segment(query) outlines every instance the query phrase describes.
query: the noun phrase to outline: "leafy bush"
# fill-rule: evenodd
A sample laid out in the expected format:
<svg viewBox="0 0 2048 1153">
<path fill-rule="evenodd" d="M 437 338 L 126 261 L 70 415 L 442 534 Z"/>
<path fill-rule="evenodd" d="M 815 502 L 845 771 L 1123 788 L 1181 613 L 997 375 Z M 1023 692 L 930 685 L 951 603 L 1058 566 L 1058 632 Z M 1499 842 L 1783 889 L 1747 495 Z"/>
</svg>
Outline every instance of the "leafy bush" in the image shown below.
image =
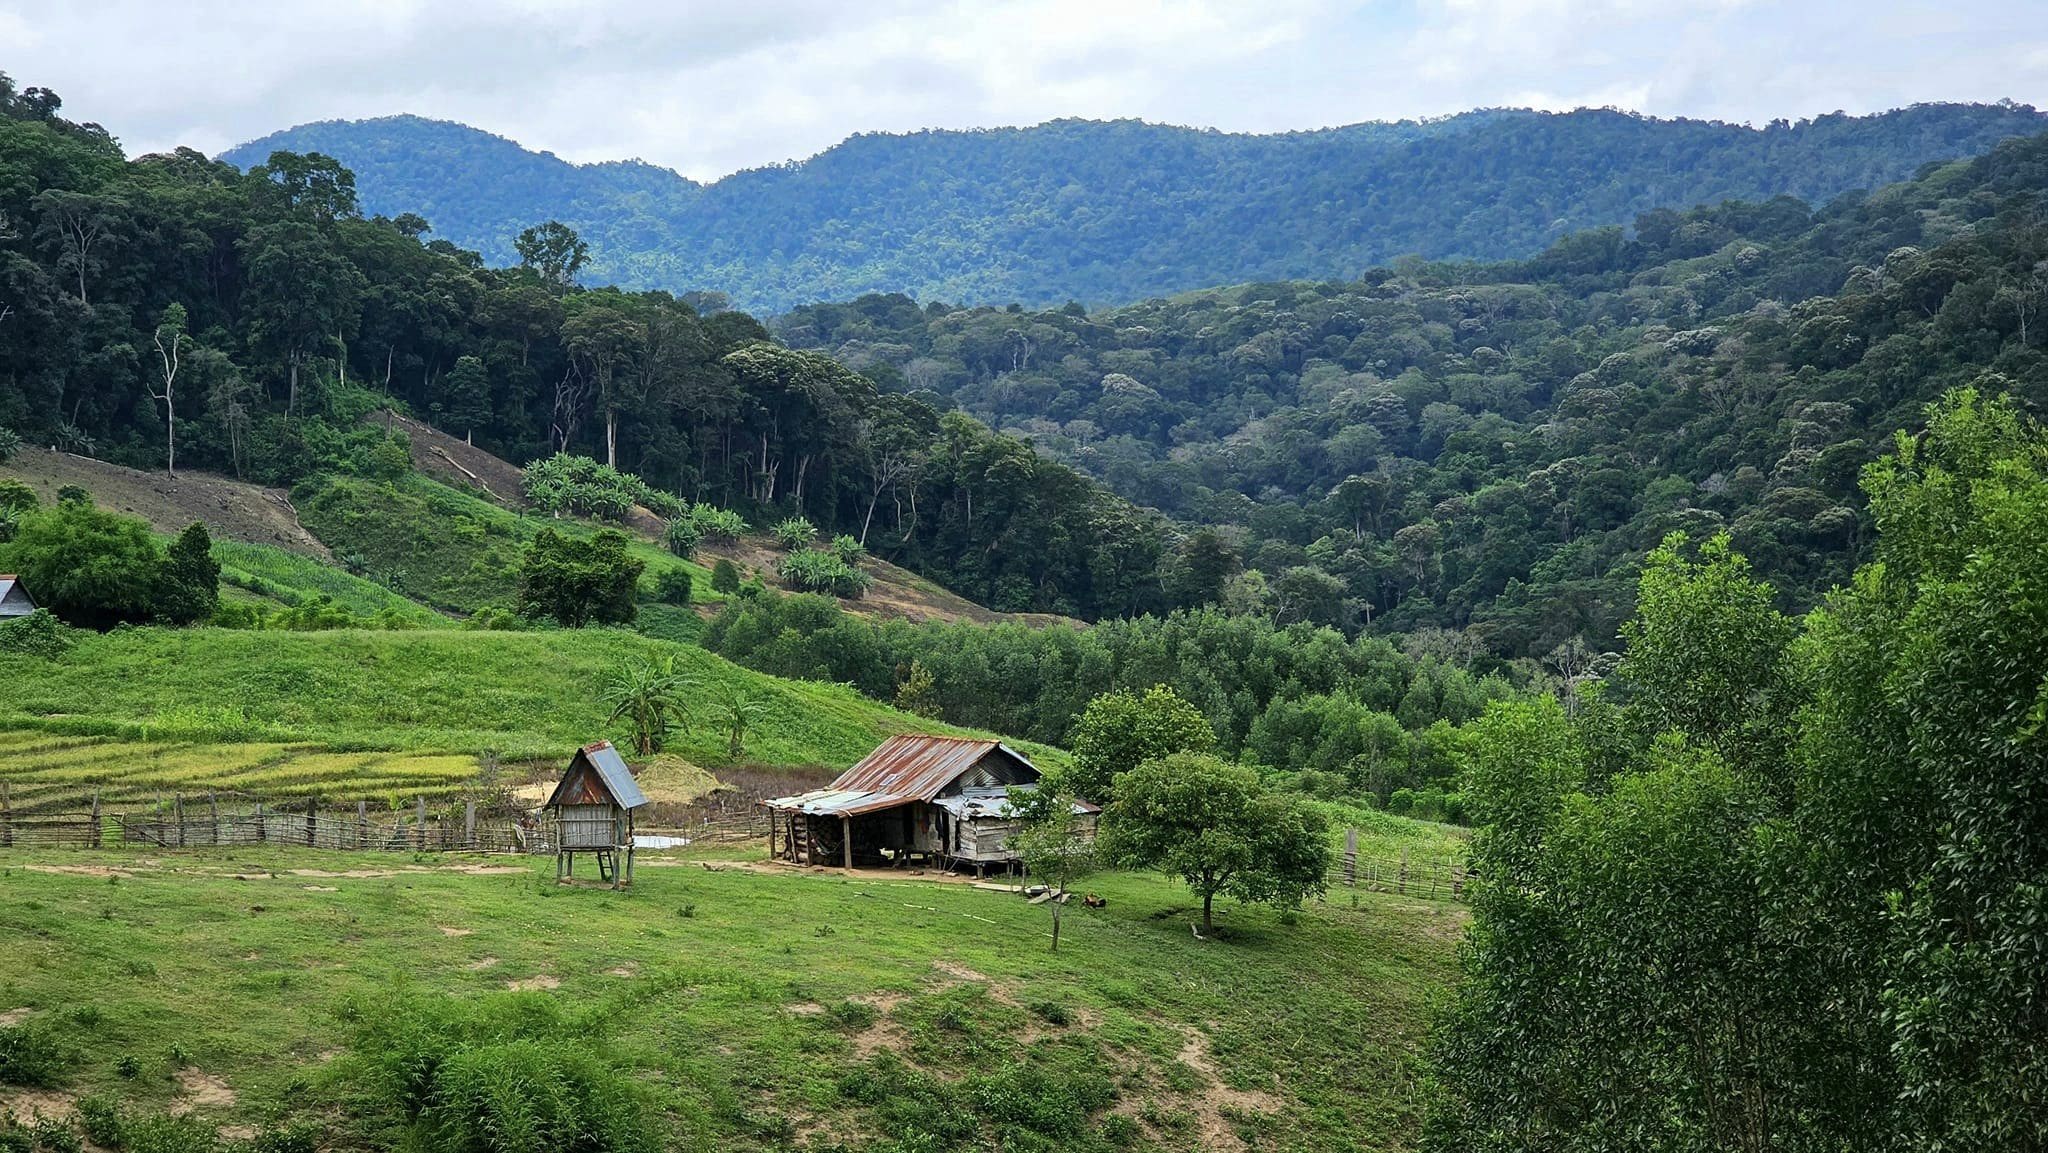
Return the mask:
<svg viewBox="0 0 2048 1153">
<path fill-rule="evenodd" d="M 806 518 L 799 516 L 793 516 L 775 524 L 770 531 L 777 544 L 786 550 L 793 551 L 806 548 L 816 539 L 817 533 L 816 527 Z"/>
<path fill-rule="evenodd" d="M 736 592 L 740 588 L 741 578 L 738 567 L 729 559 L 719 558 L 713 567 L 711 577 L 711 587 L 714 591 L 728 595 Z"/>
<path fill-rule="evenodd" d="M 855 566 L 860 558 L 866 553 L 865 546 L 856 538 L 848 534 L 839 534 L 831 540 L 830 551 L 848 566 Z"/>
<path fill-rule="evenodd" d="M 850 1032 L 861 1032 L 874 1025 L 879 1018 L 879 1012 L 875 1006 L 866 1002 L 849 999 L 830 1006 L 828 1012 L 834 1023 L 840 1028 Z"/>
<path fill-rule="evenodd" d="M 76 1105 L 77 1121 L 86 1138 L 93 1143 L 104 1148 L 115 1148 L 122 1144 L 124 1121 L 118 1102 L 109 1096 L 96 1094 L 79 1099 Z"/>
<path fill-rule="evenodd" d="M 19 653 L 49 659 L 61 657 L 75 643 L 76 631 L 65 625 L 47 610 L 39 609 L 29 615 L 0 622 L 0 653 Z"/>
<path fill-rule="evenodd" d="M 679 566 L 661 569 L 656 578 L 656 596 L 661 603 L 673 605 L 689 605 L 694 582 L 690 572 Z"/>
<path fill-rule="evenodd" d="M 827 551 L 807 548 L 789 553 L 778 563 L 778 573 L 789 586 L 799 591 L 827 592 L 846 597 L 858 597 L 864 593 L 869 583 L 868 576 Z"/>
<path fill-rule="evenodd" d="M 628 539 L 621 533 L 607 529 L 584 541 L 568 537 L 549 529 L 542 529 L 529 545 L 520 571 L 519 613 L 528 618 L 550 617 L 571 628 L 590 624 L 627 623 L 635 618 L 637 584 L 645 563 L 628 555 Z"/>
<path fill-rule="evenodd" d="M 191 1116 L 148 1115 L 144 1117 L 127 1119 L 121 1126 L 121 1147 L 128 1153 L 218 1153 L 221 1143 L 212 1127 Z"/>
<path fill-rule="evenodd" d="M 702 539 L 718 543 L 736 543 L 745 532 L 747 527 L 745 519 L 737 512 L 699 503 L 690 510 L 687 518 L 698 528 Z"/>
<path fill-rule="evenodd" d="M 182 624 L 211 617 L 218 594 L 218 566 L 210 557 L 210 542 L 202 526 L 190 526 L 168 553 L 144 522 L 96 508 L 88 499 L 62 501 L 54 508 L 34 510 L 24 517 L 13 539 L 0 550 L 0 571 L 18 572 L 39 603 L 70 623 L 97 628 L 156 620 Z"/>
<path fill-rule="evenodd" d="M 55 1033 L 39 1022 L 31 1021 L 0 1028 L 0 1083 L 37 1088 L 51 1087 L 59 1083 L 68 1065 L 68 1055 Z"/>
<path fill-rule="evenodd" d="M 500 606 L 485 606 L 463 621 L 461 628 L 472 631 L 516 631 L 524 627 L 524 620 L 511 610 Z"/>
<path fill-rule="evenodd" d="M 21 443 L 20 436 L 11 429 L 0 425 L 0 463 L 7 463 L 19 450 Z"/>
<path fill-rule="evenodd" d="M 35 508 L 40 503 L 33 488 L 23 482 L 9 478 L 0 478 L 0 512 L 23 513 Z"/>
<path fill-rule="evenodd" d="M 622 522 L 637 503 L 665 517 L 674 518 L 684 514 L 682 500 L 652 487 L 638 477 L 621 472 L 593 459 L 564 452 L 529 464 L 522 472 L 522 485 L 529 500 L 540 509 L 554 514 L 564 513 Z"/>
<path fill-rule="evenodd" d="M 701 527 L 689 516 L 678 516 L 668 521 L 664 537 L 665 543 L 670 552 L 679 557 L 688 558 L 693 556 L 704 535 Z"/>
</svg>

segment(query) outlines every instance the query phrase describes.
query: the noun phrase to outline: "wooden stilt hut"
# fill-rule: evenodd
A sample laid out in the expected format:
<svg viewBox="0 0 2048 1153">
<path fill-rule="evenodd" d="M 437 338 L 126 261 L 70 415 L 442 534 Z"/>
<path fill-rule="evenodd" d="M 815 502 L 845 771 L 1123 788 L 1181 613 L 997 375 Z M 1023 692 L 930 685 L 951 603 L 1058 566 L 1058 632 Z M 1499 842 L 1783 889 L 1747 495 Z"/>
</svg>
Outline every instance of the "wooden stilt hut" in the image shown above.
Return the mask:
<svg viewBox="0 0 2048 1153">
<path fill-rule="evenodd" d="M 634 810 L 649 803 L 626 763 L 609 741 L 597 741 L 578 750 L 543 808 L 554 812 L 557 819 L 557 879 L 563 882 L 573 877 L 574 855 L 587 852 L 597 860 L 601 879 L 610 881 L 614 889 L 632 882 Z"/>
</svg>

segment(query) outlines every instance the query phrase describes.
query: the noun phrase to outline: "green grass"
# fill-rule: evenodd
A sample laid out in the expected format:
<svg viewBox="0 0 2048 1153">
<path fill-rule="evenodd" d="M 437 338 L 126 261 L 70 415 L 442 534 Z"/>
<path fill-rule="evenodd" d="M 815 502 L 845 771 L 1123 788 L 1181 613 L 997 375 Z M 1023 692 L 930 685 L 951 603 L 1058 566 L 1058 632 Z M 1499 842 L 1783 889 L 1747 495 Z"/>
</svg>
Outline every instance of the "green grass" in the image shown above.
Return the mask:
<svg viewBox="0 0 2048 1153">
<path fill-rule="evenodd" d="M 254 742 L 150 742 L 101 737 L 60 735 L 34 728 L 0 730 L 0 780 L 8 783 L 12 811 L 25 815 L 77 815 L 96 794 L 107 811 L 130 809 L 178 794 L 212 790 L 237 791 L 266 798 L 319 797 L 341 802 L 398 795 L 437 798 L 458 793 L 478 776 L 479 765 L 475 755 L 329 751 L 314 745 Z"/>
<path fill-rule="evenodd" d="M 630 730 L 611 722 L 599 695 L 608 669 L 668 655 L 701 686 L 690 695 L 695 723 L 671 742 L 670 750 L 704 765 L 848 766 L 890 734 L 904 731 L 965 731 L 923 721 L 836 685 L 784 680 L 747 670 L 693 646 L 672 644 L 616 629 L 480 632 L 458 630 L 287 632 L 143 628 L 84 637 L 56 661 L 0 654 L 0 723 L 148 741 L 311 741 L 338 748 L 475 754 L 490 749 L 505 759 L 560 758 L 595 738 L 626 742 Z M 714 704 L 728 687 L 758 702 L 762 710 L 738 759 L 729 756 Z"/>
<path fill-rule="evenodd" d="M 408 598 L 376 583 L 319 560 L 265 545 L 223 540 L 214 542 L 213 555 L 222 566 L 222 583 L 284 605 L 297 605 L 322 595 L 352 614 L 369 618 L 389 610 L 405 620 L 422 625 L 445 624 L 445 619 Z"/>
<path fill-rule="evenodd" d="M 278 851 L 21 854 L 0 855 L 0 1003 L 57 1026 L 72 1057 L 64 1088 L 118 1094 L 135 1110 L 162 1110 L 177 1097 L 176 1060 L 226 1081 L 237 1103 L 201 1111 L 207 1123 L 256 1123 L 296 1108 L 324 1117 L 356 1087 L 351 1019 L 385 1019 L 404 995 L 513 1017 L 550 998 L 606 1030 L 597 1051 L 625 1066 L 663 1129 L 663 1147 L 692 1150 L 885 1149 L 923 1125 L 955 1126 L 953 1138 L 916 1147 L 944 1151 L 999 1147 L 1006 1117 L 1078 1085 L 1100 1094 L 1087 1115 L 1055 1114 L 1072 1136 L 1004 1141 L 1001 1147 L 1107 1150 L 1102 1127 L 1129 1127 L 1135 1149 L 1250 1146 L 1311 1151 L 1411 1148 L 1418 1119 L 1413 1064 L 1430 995 L 1450 976 L 1460 909 L 1376 894 L 1312 905 L 1295 919 L 1259 907 L 1221 909 L 1224 941 L 1194 941 L 1187 892 L 1157 876 L 1101 875 L 1087 886 L 1109 897 L 1106 910 L 1068 909 L 1059 954 L 1046 951 L 1047 910 L 960 885 L 643 866 L 631 893 L 555 888 L 548 859 L 503 876 L 460 872 L 456 860 Z M 507 994 L 508 981 L 559 980 L 555 992 Z"/>
<path fill-rule="evenodd" d="M 544 526 L 572 536 L 587 536 L 607 526 L 573 518 L 554 519 L 522 515 L 415 473 L 394 484 L 337 476 L 323 478 L 298 496 L 301 522 L 335 553 L 359 556 L 372 577 L 439 609 L 467 613 L 488 605 L 511 606 L 517 597 L 519 561 L 527 542 Z M 629 553 L 646 563 L 642 592 L 653 594 L 655 575 L 664 567 L 680 567 L 692 572 L 694 602 L 717 603 L 725 598 L 710 588 L 709 570 L 629 533 Z"/>
</svg>

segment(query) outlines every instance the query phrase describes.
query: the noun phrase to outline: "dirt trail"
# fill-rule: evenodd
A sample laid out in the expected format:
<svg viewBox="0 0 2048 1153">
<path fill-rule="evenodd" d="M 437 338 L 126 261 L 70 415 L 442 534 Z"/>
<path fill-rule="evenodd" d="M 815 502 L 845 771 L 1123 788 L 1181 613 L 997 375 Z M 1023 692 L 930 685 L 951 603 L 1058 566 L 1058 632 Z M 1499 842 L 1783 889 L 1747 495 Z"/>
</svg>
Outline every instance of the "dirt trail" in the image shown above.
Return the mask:
<svg viewBox="0 0 2048 1153">
<path fill-rule="evenodd" d="M 45 504 L 54 503 L 61 487 L 74 484 L 89 491 L 99 507 L 142 518 L 159 532 L 176 533 L 197 520 L 216 538 L 268 545 L 327 560 L 330 552 L 301 524 L 285 490 L 267 488 L 204 472 L 182 471 L 176 478 L 26 445 L 7 465 L 0 465 L 0 476 L 20 480 L 34 488 Z"/>
</svg>

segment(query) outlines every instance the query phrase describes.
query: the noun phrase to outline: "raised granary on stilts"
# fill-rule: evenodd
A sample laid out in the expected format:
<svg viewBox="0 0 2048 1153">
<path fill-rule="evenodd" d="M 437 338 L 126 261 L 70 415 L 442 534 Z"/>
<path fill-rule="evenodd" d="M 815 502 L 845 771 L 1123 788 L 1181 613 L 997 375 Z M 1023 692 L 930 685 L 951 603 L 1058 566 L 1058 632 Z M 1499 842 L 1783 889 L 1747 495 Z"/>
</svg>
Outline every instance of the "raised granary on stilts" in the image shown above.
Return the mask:
<svg viewBox="0 0 2048 1153">
<path fill-rule="evenodd" d="M 616 888 L 632 883 L 634 810 L 649 803 L 628 766 L 609 741 L 599 741 L 578 749 L 544 807 L 557 816 L 557 879 L 570 880 L 576 853 L 588 853 L 597 860 L 601 878 Z"/>
<path fill-rule="evenodd" d="M 979 874 L 992 866 L 1008 869 L 1021 862 L 1008 843 L 1020 824 L 1007 799 L 1011 789 L 1036 789 L 1041 771 L 1019 752 L 998 741 L 917 734 L 894 736 L 824 789 L 763 802 L 771 816 L 770 854 L 792 862 L 847 867 L 921 861 L 944 867 L 968 864 Z M 1097 807 L 1083 803 L 1075 807 L 1091 835 Z"/>
</svg>

